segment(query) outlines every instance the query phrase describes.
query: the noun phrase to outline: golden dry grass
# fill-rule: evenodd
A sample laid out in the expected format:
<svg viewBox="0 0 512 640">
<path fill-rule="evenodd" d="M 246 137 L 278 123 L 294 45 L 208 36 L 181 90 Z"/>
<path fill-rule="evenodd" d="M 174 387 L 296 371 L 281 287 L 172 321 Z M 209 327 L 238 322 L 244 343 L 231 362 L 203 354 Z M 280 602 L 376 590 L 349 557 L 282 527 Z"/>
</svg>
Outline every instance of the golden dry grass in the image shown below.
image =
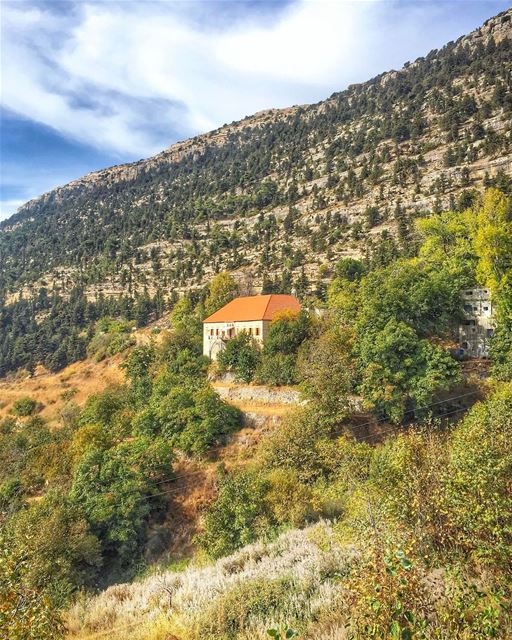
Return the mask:
<svg viewBox="0 0 512 640">
<path fill-rule="evenodd" d="M 109 385 L 122 383 L 124 379 L 123 371 L 119 366 L 123 356 L 119 355 L 105 360 L 99 363 L 89 359 L 71 364 L 60 372 L 54 374 L 47 371 L 42 367 L 38 367 L 33 376 L 29 376 L 26 372 L 0 380 L 0 420 L 8 416 L 16 400 L 28 396 L 39 402 L 43 406 L 40 415 L 52 429 L 61 425 L 60 413 L 65 404 L 71 399 L 81 407 L 90 395 L 104 389 Z"/>
</svg>

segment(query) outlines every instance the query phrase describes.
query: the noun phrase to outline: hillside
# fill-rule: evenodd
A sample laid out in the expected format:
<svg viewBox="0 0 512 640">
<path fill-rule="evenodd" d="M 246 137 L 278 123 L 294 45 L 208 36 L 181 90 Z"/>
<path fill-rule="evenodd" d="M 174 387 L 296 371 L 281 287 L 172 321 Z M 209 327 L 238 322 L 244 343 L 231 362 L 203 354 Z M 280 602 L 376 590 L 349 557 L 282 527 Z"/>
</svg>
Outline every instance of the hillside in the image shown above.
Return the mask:
<svg viewBox="0 0 512 640">
<path fill-rule="evenodd" d="M 410 241 L 411 220 L 417 213 L 456 206 L 463 191 L 501 180 L 512 170 L 511 114 L 512 10 L 486 21 L 480 29 L 395 71 L 385 73 L 316 104 L 263 112 L 176 145 L 152 158 L 95 172 L 25 204 L 14 217 L 0 224 L 0 294 L 8 301 L 36 294 L 42 285 L 49 291 L 67 292 L 76 284 L 84 285 L 87 297 L 162 290 L 164 295 L 204 285 L 218 269 L 252 273 L 255 286 L 289 288 L 293 279 L 300 290 L 315 290 L 315 282 L 338 256 L 365 253 L 380 261 Z"/>
<path fill-rule="evenodd" d="M 196 302 L 204 296 L 205 287 L 215 273 L 226 268 L 240 281 L 242 291 L 290 292 L 293 288 L 301 299 L 312 297 L 322 300 L 338 259 L 358 255 L 373 267 L 386 265 L 400 255 L 413 255 L 417 246 L 414 219 L 443 209 L 462 210 L 473 203 L 476 193 L 493 184 L 510 193 L 512 166 L 512 10 L 488 20 L 480 29 L 409 64 L 338 93 L 317 104 L 265 111 L 175 145 L 152 158 L 95 172 L 27 203 L 12 218 L 0 224 L 0 377 L 21 368 L 32 370 L 40 363 L 54 372 L 83 357 L 93 322 L 106 315 L 127 318 L 140 327 L 159 317 L 185 292 L 194 292 Z"/>
</svg>

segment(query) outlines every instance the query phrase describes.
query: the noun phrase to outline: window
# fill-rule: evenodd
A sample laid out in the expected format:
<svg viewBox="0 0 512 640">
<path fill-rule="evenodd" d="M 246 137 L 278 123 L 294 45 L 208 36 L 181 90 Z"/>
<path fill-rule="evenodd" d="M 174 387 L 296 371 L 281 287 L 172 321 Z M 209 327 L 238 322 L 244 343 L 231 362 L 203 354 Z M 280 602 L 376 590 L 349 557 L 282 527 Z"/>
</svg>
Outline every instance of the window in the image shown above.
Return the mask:
<svg viewBox="0 0 512 640">
<path fill-rule="evenodd" d="M 488 311 L 489 307 L 488 306 L 484 306 L 483 309 L 486 311 Z"/>
<path fill-rule="evenodd" d="M 216 332 L 217 337 L 219 334 L 219 330 L 217 327 Z"/>
<path fill-rule="evenodd" d="M 252 336 L 253 331 L 251 326 L 249 329 L 249 335 Z"/>
<path fill-rule="evenodd" d="M 258 336 L 259 336 L 260 332 L 259 328 L 255 328 L 255 335 Z"/>
</svg>

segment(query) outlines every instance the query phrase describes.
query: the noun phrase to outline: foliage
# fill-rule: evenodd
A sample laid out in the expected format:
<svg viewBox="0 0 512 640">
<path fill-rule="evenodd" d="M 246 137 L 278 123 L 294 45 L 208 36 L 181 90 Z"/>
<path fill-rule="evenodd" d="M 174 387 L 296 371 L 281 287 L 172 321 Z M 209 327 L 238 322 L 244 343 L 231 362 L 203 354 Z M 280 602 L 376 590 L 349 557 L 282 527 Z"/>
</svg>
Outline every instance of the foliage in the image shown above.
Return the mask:
<svg viewBox="0 0 512 640">
<path fill-rule="evenodd" d="M 410 409 L 414 412 L 428 406 L 436 392 L 448 389 L 460 380 L 459 366 L 445 350 L 419 338 L 413 329 L 404 323 L 390 320 L 380 332 L 365 334 L 358 347 L 362 369 L 362 380 L 361 389 L 367 402 L 376 409 L 378 414 L 388 417 L 395 422 L 400 422 L 404 417 L 410 402 Z"/>
<path fill-rule="evenodd" d="M 61 640 L 64 636 L 64 626 L 60 615 L 51 601 L 43 590 L 34 587 L 27 583 L 25 576 L 30 569 L 30 557 L 23 548 L 15 547 L 9 543 L 6 534 L 0 531 L 0 627 L 5 638 L 12 640 Z M 25 540 L 29 542 L 34 532 L 26 531 Z"/>
<path fill-rule="evenodd" d="M 335 276 L 349 282 L 359 281 L 366 271 L 366 267 L 362 261 L 352 258 L 343 258 L 335 265 Z"/>
<path fill-rule="evenodd" d="M 226 555 L 268 533 L 273 523 L 270 511 L 265 502 L 265 495 L 269 484 L 258 474 L 248 471 L 244 471 L 226 479 L 220 485 L 218 498 L 208 511 L 204 520 L 204 531 L 199 538 L 200 543 L 210 556 L 216 558 Z"/>
<path fill-rule="evenodd" d="M 37 411 L 38 405 L 37 401 L 32 398 L 28 397 L 24 397 L 16 400 L 13 405 L 11 412 L 15 415 L 21 417 L 27 417 L 31 415 Z"/>
<path fill-rule="evenodd" d="M 206 316 L 209 316 L 235 298 L 238 293 L 238 285 L 232 276 L 226 272 L 221 272 L 210 282 L 208 294 L 205 301 L 205 312 Z"/>
<path fill-rule="evenodd" d="M 298 357 L 294 354 L 286 354 L 282 353 L 266 354 L 264 353 L 260 363 L 256 369 L 255 378 L 257 382 L 274 386 L 292 385 L 297 382 L 296 361 Z"/>
<path fill-rule="evenodd" d="M 483 197 L 481 205 L 477 210 L 477 226 L 474 239 L 475 250 L 479 257 L 477 268 L 477 278 L 484 284 L 490 288 L 499 310 L 500 319 L 504 320 L 512 318 L 512 199 L 507 197 L 497 189 L 488 189 Z"/>
<path fill-rule="evenodd" d="M 113 356 L 124 351 L 135 343 L 134 338 L 130 335 L 133 326 L 131 322 L 104 317 L 97 321 L 94 334 L 87 346 L 87 357 L 94 357 L 98 362 L 109 356 Z"/>
<path fill-rule="evenodd" d="M 218 443 L 221 437 L 234 431 L 241 423 L 240 411 L 224 402 L 209 386 L 185 380 L 180 381 L 167 376 L 160 376 L 155 385 L 155 390 L 148 403 L 133 419 L 133 433 L 151 437 L 160 435 L 176 447 L 188 454 L 203 454 L 214 444 Z"/>
<path fill-rule="evenodd" d="M 146 403 L 150 397 L 152 388 L 151 367 L 156 357 L 155 350 L 150 346 L 139 346 L 131 352 L 121 366 L 125 371 L 135 406 L 140 406 Z"/>
<path fill-rule="evenodd" d="M 432 603 L 427 594 L 425 575 L 402 549 L 393 548 L 376 542 L 363 563 L 357 569 L 351 577 L 347 586 L 351 595 L 345 605 L 350 619 L 350 628 L 349 637 L 359 640 L 370 638 L 385 640 L 405 640 L 417 637 L 423 637 L 428 626 L 428 619 L 432 612 Z"/>
<path fill-rule="evenodd" d="M 512 490 L 512 386 L 506 385 L 485 402 L 477 404 L 454 433 L 450 441 L 450 453 L 444 482 L 450 523 L 453 527 L 457 543 L 479 562 L 505 568 L 512 554 L 512 513 L 510 507 L 510 497 Z"/>
<path fill-rule="evenodd" d="M 298 351 L 303 342 L 311 335 L 312 324 L 307 312 L 302 311 L 298 314 L 284 312 L 275 316 L 270 326 L 268 334 L 264 342 L 261 361 L 256 372 L 257 381 L 264 384 L 277 385 L 288 385 L 297 383 L 297 375 L 296 366 Z"/>
<path fill-rule="evenodd" d="M 491 342 L 490 353 L 492 364 L 492 371 L 493 375 L 497 380 L 506 381 L 512 381 L 512 322 L 502 319 L 496 329 Z"/>
<path fill-rule="evenodd" d="M 354 391 L 358 373 L 352 354 L 353 346 L 353 332 L 350 328 L 333 326 L 323 332 L 316 338 L 305 342 L 299 353 L 298 370 L 302 390 L 306 398 L 310 399 L 321 412 L 335 422 L 340 421 L 348 415 L 350 408 L 349 394 Z"/>
<path fill-rule="evenodd" d="M 104 553 L 118 557 L 122 562 L 126 562 L 132 558 L 142 540 L 147 517 L 153 507 L 147 497 L 157 492 L 155 483 L 163 479 L 171 479 L 173 456 L 169 445 L 161 439 L 151 439 L 139 438 L 105 450 L 91 448 L 86 452 L 76 468 L 70 495 L 72 500 L 81 506 L 90 524 L 92 531 L 101 541 Z"/>
<path fill-rule="evenodd" d="M 252 381 L 261 358 L 260 349 L 252 337 L 247 332 L 242 331 L 233 338 L 227 341 L 224 349 L 220 352 L 217 360 L 221 374 L 228 370 L 233 372 L 237 380 L 248 383 Z"/>
<path fill-rule="evenodd" d="M 6 528 L 6 534 L 9 538 L 8 545 L 16 556 L 24 558 L 25 566 L 23 574 L 24 587 L 38 593 L 45 593 L 57 607 L 65 604 L 76 587 L 90 582 L 101 565 L 100 543 L 90 530 L 89 525 L 79 504 L 73 503 L 62 491 L 53 491 L 45 495 L 42 499 L 19 511 Z"/>
</svg>

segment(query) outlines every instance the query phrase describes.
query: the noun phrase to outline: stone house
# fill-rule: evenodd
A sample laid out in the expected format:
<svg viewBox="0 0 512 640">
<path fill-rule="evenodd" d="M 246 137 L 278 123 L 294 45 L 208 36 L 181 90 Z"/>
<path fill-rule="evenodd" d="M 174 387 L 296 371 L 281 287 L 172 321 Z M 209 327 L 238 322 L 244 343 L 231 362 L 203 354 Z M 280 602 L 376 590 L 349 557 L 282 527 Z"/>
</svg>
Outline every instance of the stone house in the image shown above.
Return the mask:
<svg viewBox="0 0 512 640">
<path fill-rule="evenodd" d="M 459 345 L 460 355 L 474 358 L 489 357 L 490 341 L 493 335 L 495 326 L 495 321 L 492 301 L 490 295 L 490 291 L 486 288 L 475 287 L 464 291 L 462 295 L 464 315 L 464 320 L 459 326 Z"/>
<path fill-rule="evenodd" d="M 209 358 L 215 360 L 227 341 L 244 331 L 254 338 L 258 343 L 262 344 L 268 334 L 269 328 L 273 318 L 278 313 L 285 311 L 299 312 L 301 307 L 299 302 L 293 295 L 275 294 L 249 296 L 236 298 L 211 315 L 203 321 L 203 354 Z"/>
</svg>

